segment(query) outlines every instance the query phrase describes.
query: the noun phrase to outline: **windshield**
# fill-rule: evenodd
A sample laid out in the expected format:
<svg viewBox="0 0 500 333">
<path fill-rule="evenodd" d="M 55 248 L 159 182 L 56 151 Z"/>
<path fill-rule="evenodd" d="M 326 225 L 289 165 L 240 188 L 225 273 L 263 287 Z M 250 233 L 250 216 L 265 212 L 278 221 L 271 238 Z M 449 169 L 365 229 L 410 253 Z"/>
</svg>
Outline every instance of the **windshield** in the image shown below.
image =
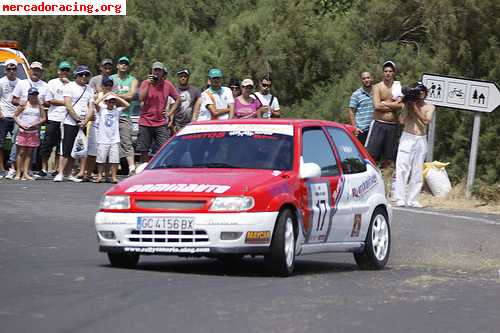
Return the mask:
<svg viewBox="0 0 500 333">
<path fill-rule="evenodd" d="M 177 136 L 162 149 L 150 164 L 150 169 L 175 168 L 228 168 L 286 170 L 292 170 L 293 136 L 274 133 L 258 134 L 254 132 L 222 132 L 195 133 Z"/>
</svg>

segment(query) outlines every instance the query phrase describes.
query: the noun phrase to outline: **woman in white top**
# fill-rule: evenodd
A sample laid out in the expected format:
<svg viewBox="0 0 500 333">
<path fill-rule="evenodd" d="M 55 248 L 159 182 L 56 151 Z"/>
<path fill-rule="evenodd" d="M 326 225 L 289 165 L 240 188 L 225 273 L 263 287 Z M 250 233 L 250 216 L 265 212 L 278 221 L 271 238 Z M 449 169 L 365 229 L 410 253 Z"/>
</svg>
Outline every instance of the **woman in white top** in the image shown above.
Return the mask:
<svg viewBox="0 0 500 333">
<path fill-rule="evenodd" d="M 33 149 L 40 145 L 39 129 L 40 125 L 46 121 L 46 116 L 43 107 L 39 102 L 38 97 L 39 93 L 37 88 L 33 87 L 28 90 L 28 99 L 26 105 L 21 105 L 17 107 L 14 115 L 14 119 L 20 129 L 16 139 L 17 151 L 17 156 L 16 161 L 17 165 L 15 180 L 35 180 L 28 174 Z"/>
</svg>

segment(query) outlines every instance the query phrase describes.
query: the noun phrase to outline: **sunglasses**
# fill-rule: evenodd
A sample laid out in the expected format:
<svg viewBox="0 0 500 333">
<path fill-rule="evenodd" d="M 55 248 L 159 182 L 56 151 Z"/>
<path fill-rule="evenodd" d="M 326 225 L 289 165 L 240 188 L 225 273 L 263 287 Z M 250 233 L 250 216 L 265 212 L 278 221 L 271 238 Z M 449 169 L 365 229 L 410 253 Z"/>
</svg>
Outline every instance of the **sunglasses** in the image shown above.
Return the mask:
<svg viewBox="0 0 500 333">
<path fill-rule="evenodd" d="M 110 84 L 105 84 L 102 86 L 107 87 L 113 87 L 113 83 L 108 83 Z"/>
<path fill-rule="evenodd" d="M 90 73 L 80 73 L 75 76 L 79 77 L 86 77 L 90 76 Z"/>
<path fill-rule="evenodd" d="M 8 67 L 4 70 L 9 71 L 15 71 L 18 69 L 15 67 Z"/>
<path fill-rule="evenodd" d="M 240 86 L 231 86 L 230 89 L 233 90 L 240 90 L 241 89 Z"/>
<path fill-rule="evenodd" d="M 60 70 L 60 71 L 64 72 L 68 72 L 71 70 L 68 68 L 63 68 L 61 69 Z"/>
<path fill-rule="evenodd" d="M 263 87 L 271 87 L 271 84 L 263 83 L 260 85 Z"/>
</svg>

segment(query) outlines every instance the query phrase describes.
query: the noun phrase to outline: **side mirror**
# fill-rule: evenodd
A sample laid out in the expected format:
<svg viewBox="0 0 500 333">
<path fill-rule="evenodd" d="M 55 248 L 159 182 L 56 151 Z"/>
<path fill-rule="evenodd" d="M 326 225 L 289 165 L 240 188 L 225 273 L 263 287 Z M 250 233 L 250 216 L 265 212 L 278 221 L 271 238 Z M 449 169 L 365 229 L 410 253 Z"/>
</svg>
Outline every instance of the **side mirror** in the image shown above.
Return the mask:
<svg viewBox="0 0 500 333">
<path fill-rule="evenodd" d="M 321 169 L 319 165 L 315 163 L 301 163 L 300 168 L 300 178 L 303 179 L 319 177 L 321 176 Z"/>
<path fill-rule="evenodd" d="M 137 168 L 136 167 L 135 174 L 138 174 L 142 172 L 147 167 L 148 163 L 144 163 L 140 164 Z"/>
</svg>

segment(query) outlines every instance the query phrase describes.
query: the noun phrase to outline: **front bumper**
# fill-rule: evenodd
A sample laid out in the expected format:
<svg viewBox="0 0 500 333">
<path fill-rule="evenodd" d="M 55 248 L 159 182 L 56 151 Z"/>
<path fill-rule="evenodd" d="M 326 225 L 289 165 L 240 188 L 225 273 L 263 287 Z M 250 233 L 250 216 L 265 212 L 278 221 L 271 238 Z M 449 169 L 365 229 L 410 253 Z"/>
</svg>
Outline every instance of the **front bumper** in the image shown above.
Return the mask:
<svg viewBox="0 0 500 333">
<path fill-rule="evenodd" d="M 209 256 L 234 253 L 245 254 L 263 254 L 268 253 L 276 220 L 279 212 L 235 213 L 208 213 L 186 214 L 152 213 L 121 213 L 97 212 L 95 219 L 95 225 L 98 236 L 99 248 L 100 252 L 121 253 L 135 253 L 147 255 L 180 255 Z M 136 229 L 138 218 L 153 217 L 188 217 L 193 219 L 193 232 L 175 234 L 164 230 L 156 231 L 144 231 Z M 235 239 L 221 239 L 221 233 L 236 233 Z M 261 239 L 247 239 L 247 233 L 254 235 L 270 235 Z M 114 233 L 113 239 L 103 237 L 110 232 Z"/>
</svg>

